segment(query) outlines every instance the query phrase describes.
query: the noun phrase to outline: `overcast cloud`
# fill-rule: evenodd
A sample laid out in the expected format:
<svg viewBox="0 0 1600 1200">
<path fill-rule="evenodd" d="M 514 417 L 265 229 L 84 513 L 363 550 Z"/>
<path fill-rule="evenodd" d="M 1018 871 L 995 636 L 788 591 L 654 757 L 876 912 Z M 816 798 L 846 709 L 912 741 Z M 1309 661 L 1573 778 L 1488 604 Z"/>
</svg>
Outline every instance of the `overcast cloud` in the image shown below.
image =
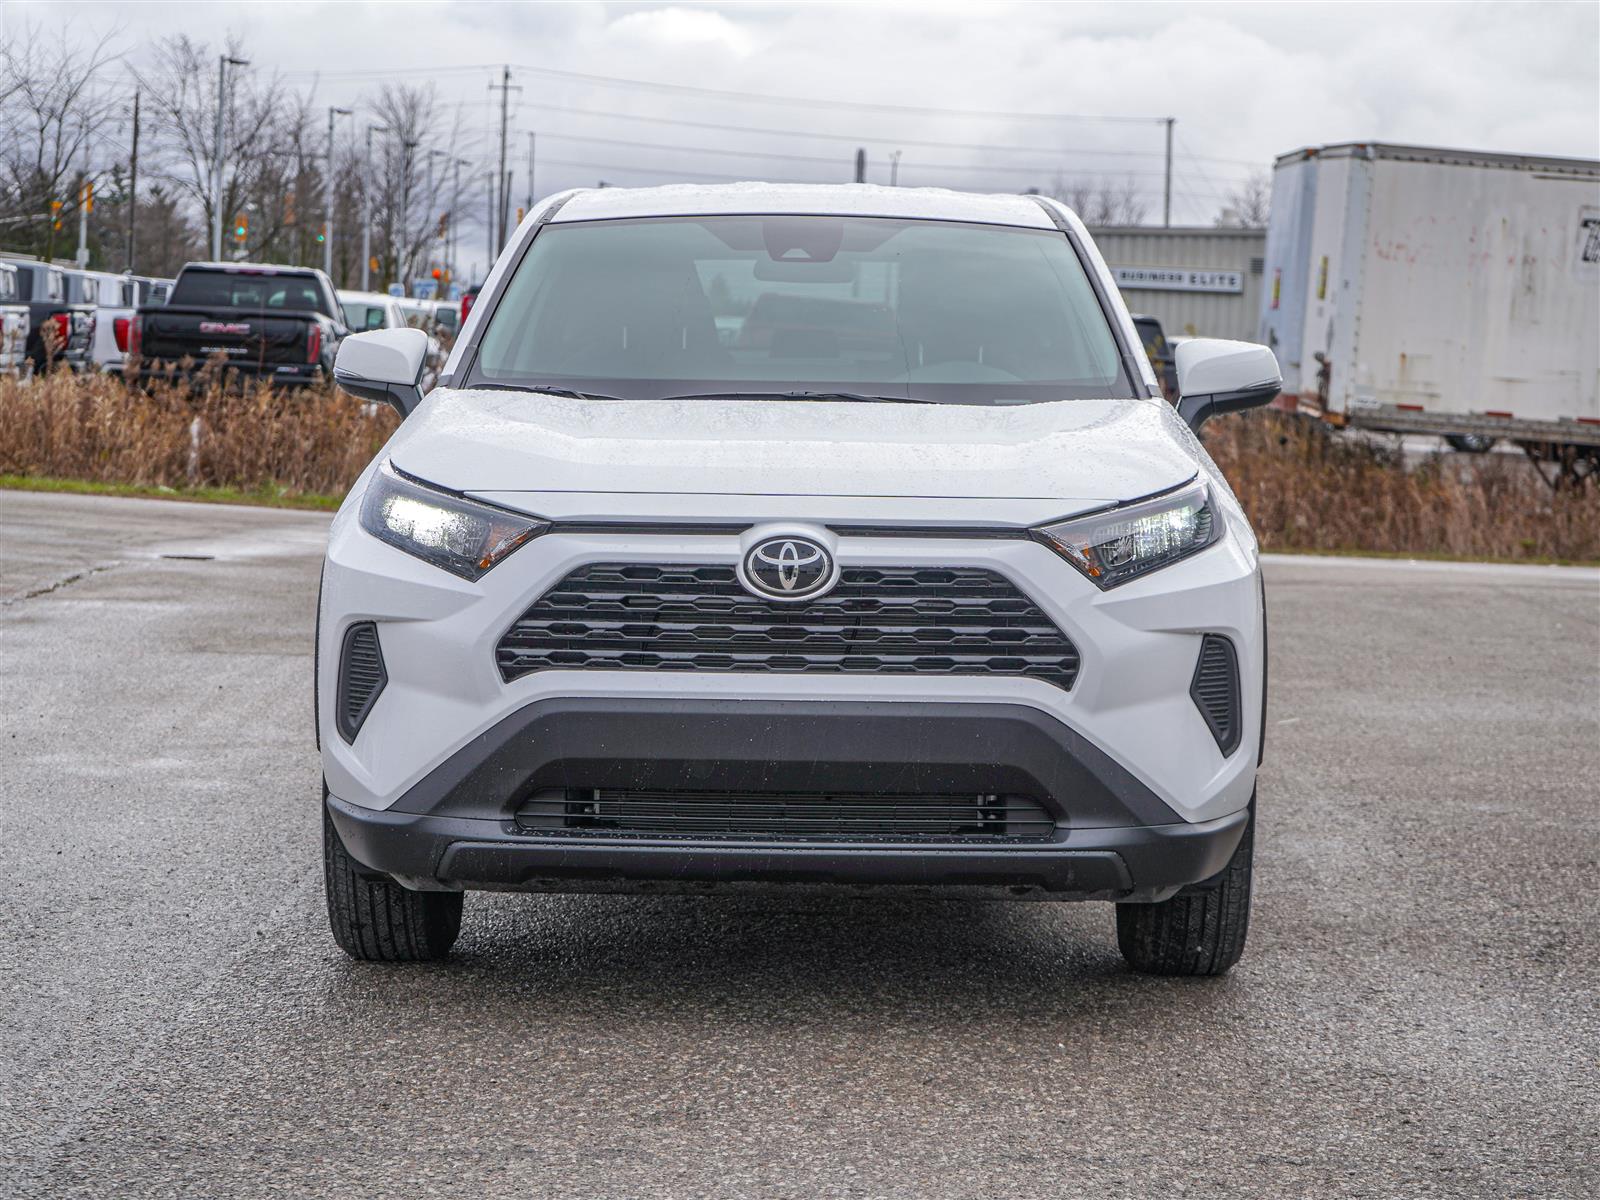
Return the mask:
<svg viewBox="0 0 1600 1200">
<path fill-rule="evenodd" d="M 436 85 L 442 98 L 461 107 L 465 137 L 455 150 L 487 167 L 499 146 L 489 64 L 513 66 L 512 144 L 518 198 L 525 192 L 526 131 L 539 132 L 538 193 L 603 179 L 625 186 L 685 178 L 845 179 L 857 144 L 869 150 L 869 178 L 887 183 L 890 151 L 901 149 L 900 182 L 997 190 L 1048 187 L 1055 177 L 1133 180 L 1154 219 L 1159 218 L 1163 132 L 1159 122 L 1044 121 L 777 103 L 613 86 L 532 73 L 532 67 L 792 98 L 930 108 L 1177 118 L 1175 221 L 1209 224 L 1229 188 L 1280 153 L 1307 144 L 1369 139 L 1600 158 L 1600 4 L 1079 4 L 550 4 L 546 5 L 208 3 L 0 5 L 0 19 L 13 32 L 27 22 L 84 39 L 112 29 L 134 64 L 151 40 L 179 31 L 212 43 L 237 34 L 253 63 L 330 104 L 356 104 L 386 77 Z M 911 145 L 914 140 L 1002 147 L 989 150 Z M 706 125 L 745 126 L 783 133 L 736 133 Z"/>
</svg>

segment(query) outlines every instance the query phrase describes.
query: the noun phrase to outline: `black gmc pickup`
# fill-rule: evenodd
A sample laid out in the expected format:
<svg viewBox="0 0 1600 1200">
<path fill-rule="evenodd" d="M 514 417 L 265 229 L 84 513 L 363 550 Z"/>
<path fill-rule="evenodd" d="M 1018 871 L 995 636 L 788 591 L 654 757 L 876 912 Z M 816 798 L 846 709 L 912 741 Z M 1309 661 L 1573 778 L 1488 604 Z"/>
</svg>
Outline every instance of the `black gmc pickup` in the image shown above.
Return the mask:
<svg viewBox="0 0 1600 1200">
<path fill-rule="evenodd" d="M 228 370 L 286 385 L 307 384 L 329 376 L 340 340 L 348 333 L 331 281 L 323 272 L 310 268 L 256 264 L 190 263 L 179 272 L 168 303 L 139 307 L 128 346 L 129 356 L 140 358 L 145 374 L 181 371 L 185 362 L 194 370 L 220 354 Z"/>
</svg>

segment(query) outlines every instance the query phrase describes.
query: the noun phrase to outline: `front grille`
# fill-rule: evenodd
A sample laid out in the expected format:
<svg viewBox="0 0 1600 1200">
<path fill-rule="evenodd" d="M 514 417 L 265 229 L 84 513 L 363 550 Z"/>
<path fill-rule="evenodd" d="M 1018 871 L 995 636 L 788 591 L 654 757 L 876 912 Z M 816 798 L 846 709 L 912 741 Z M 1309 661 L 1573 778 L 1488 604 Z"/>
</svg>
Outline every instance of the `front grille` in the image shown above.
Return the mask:
<svg viewBox="0 0 1600 1200">
<path fill-rule="evenodd" d="M 373 704 L 386 684 L 387 678 L 375 624 L 369 621 L 356 623 L 347 630 L 343 639 L 337 696 L 336 719 L 340 733 L 347 742 L 353 742 Z"/>
<path fill-rule="evenodd" d="M 594 836 L 660 836 L 720 839 L 854 841 L 1048 840 L 1054 832 L 1054 820 L 1033 797 L 984 794 L 940 795 L 757 793 L 675 790 L 549 789 L 535 793 L 516 812 L 516 822 L 523 831 Z"/>
<path fill-rule="evenodd" d="M 1239 678 L 1235 648 L 1228 638 L 1215 634 L 1206 634 L 1202 639 L 1201 649 L 1191 687 L 1191 696 L 1207 723 L 1223 755 L 1231 754 L 1238 746 L 1241 734 Z"/>
<path fill-rule="evenodd" d="M 805 603 L 777 603 L 746 592 L 731 565 L 666 565 L 601 563 L 579 567 L 542 596 L 500 640 L 496 661 L 506 682 L 543 669 L 616 669 L 779 673 L 919 674 L 951 676 L 1026 676 L 1071 689 L 1079 667 L 1079 652 L 1065 634 L 1017 587 L 996 572 L 974 568 L 850 567 L 830 593 Z"/>
</svg>

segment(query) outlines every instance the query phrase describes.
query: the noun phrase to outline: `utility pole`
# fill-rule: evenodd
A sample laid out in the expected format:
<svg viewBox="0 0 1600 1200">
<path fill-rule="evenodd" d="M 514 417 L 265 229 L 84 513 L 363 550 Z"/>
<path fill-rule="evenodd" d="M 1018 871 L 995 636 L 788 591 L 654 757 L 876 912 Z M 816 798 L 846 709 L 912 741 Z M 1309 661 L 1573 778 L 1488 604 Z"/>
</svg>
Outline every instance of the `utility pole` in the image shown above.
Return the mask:
<svg viewBox="0 0 1600 1200">
<path fill-rule="evenodd" d="M 450 212 L 450 220 L 447 231 L 447 259 L 453 283 L 458 273 L 457 248 L 459 244 L 459 233 L 461 208 L 460 197 L 460 170 L 463 165 L 471 166 L 468 160 L 457 158 L 453 163 L 452 198 Z"/>
<path fill-rule="evenodd" d="M 435 232 L 426 234 L 430 247 L 425 267 L 431 268 L 435 258 L 433 243 L 440 236 L 437 232 L 441 212 L 435 180 L 434 161 L 436 157 L 448 157 L 448 152 L 431 148 L 427 153 L 428 157 L 428 181 L 427 192 L 428 214 L 424 222 L 424 231 L 431 227 Z M 440 247 L 437 254 L 442 258 L 444 248 Z M 436 288 L 436 299 L 441 298 Z M 441 277 L 440 288 L 444 285 Z"/>
<path fill-rule="evenodd" d="M 366 133 L 365 176 L 363 187 L 364 211 L 364 219 L 361 281 L 363 291 L 370 291 L 371 238 L 372 212 L 372 192 L 374 183 L 372 171 L 372 137 L 375 132 L 388 133 L 387 127 L 369 124 Z"/>
<path fill-rule="evenodd" d="M 502 68 L 502 81 L 498 85 L 490 84 L 490 90 L 501 90 L 501 105 L 499 139 L 499 167 L 491 190 L 497 192 L 494 202 L 494 211 L 500 215 L 497 229 L 491 219 L 491 243 L 496 253 L 507 238 L 505 219 L 509 203 L 508 176 L 506 169 L 508 122 L 508 100 L 511 89 L 509 64 Z M 513 90 L 522 91 L 519 86 Z"/>
<path fill-rule="evenodd" d="M 504 206 L 500 215 L 502 237 L 499 242 L 502 249 L 512 233 L 511 221 L 510 204 L 514 175 L 513 171 L 507 169 L 502 184 L 502 195 Z"/>
<path fill-rule="evenodd" d="M 857 184 L 865 182 L 866 160 L 866 152 L 864 148 L 858 148 L 855 158 L 855 173 L 854 180 Z"/>
<path fill-rule="evenodd" d="M 889 156 L 891 165 L 890 180 L 890 187 L 898 186 L 898 167 L 903 151 L 896 150 L 891 152 Z"/>
<path fill-rule="evenodd" d="M 218 98 L 214 142 L 214 170 L 212 180 L 212 202 L 213 212 L 211 248 L 213 261 L 221 261 L 222 211 L 223 191 L 222 187 L 225 113 L 227 105 L 226 80 L 226 69 L 228 65 L 243 66 L 249 65 L 247 60 L 235 59 L 224 53 L 219 58 Z"/>
<path fill-rule="evenodd" d="M 528 156 L 526 192 L 527 198 L 526 211 L 531 213 L 534 203 L 534 186 L 535 176 L 534 172 L 535 160 L 535 132 L 531 131 L 528 134 Z"/>
<path fill-rule="evenodd" d="M 411 182 L 410 175 L 413 152 L 421 143 L 416 140 L 402 140 L 402 194 L 399 212 L 399 237 L 395 247 L 395 272 L 402 286 L 404 295 L 409 296 L 411 292 L 409 222 L 411 195 Z"/>
<path fill-rule="evenodd" d="M 488 237 L 488 261 L 491 267 L 497 253 L 496 240 L 495 219 L 498 202 L 497 189 L 497 178 L 495 170 L 489 170 L 486 174 L 486 179 L 488 186 L 488 204 L 489 208 L 487 225 Z"/>
<path fill-rule="evenodd" d="M 1165 125 L 1165 164 L 1163 225 L 1170 228 L 1171 224 L 1172 175 L 1173 157 L 1173 141 L 1175 118 L 1169 117 L 1164 119 Z"/>
<path fill-rule="evenodd" d="M 80 269 L 88 267 L 87 231 L 89 206 L 92 202 L 92 185 L 90 181 L 90 154 L 89 139 L 86 124 L 80 124 L 83 147 L 83 161 L 81 175 L 79 202 L 79 219 L 78 242 L 75 260 Z"/>
<path fill-rule="evenodd" d="M 137 198 L 139 137 L 140 131 L 140 91 L 136 86 L 132 114 L 130 166 L 129 205 L 126 258 L 126 271 L 133 272 L 135 263 Z"/>
<path fill-rule="evenodd" d="M 331 279 L 333 275 L 334 205 L 335 140 L 335 118 L 339 115 L 351 115 L 352 110 L 330 106 L 328 113 L 328 127 L 327 160 L 324 190 L 325 194 L 324 263 L 323 270 Z"/>
</svg>

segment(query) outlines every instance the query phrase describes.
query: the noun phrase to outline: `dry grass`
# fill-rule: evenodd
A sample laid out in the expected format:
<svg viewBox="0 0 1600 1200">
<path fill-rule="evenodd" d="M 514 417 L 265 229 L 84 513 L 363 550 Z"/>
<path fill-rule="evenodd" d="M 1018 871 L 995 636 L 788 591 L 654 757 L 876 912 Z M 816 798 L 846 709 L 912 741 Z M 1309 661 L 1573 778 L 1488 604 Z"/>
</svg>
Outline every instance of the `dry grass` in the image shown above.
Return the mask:
<svg viewBox="0 0 1600 1200">
<path fill-rule="evenodd" d="M 1600 560 L 1600 489 L 1593 485 L 1554 492 L 1519 454 L 1462 455 L 1446 451 L 1409 466 L 1397 447 L 1332 431 L 1310 419 L 1263 410 L 1208 422 L 1203 440 L 1246 509 L 1265 549 L 1389 553 L 1483 559 L 1589 562 Z"/>
<path fill-rule="evenodd" d="M 262 384 L 241 390 L 211 384 L 192 388 L 159 383 L 144 391 L 111 377 L 77 377 L 59 373 L 25 384 L 0 379 L 0 473 L 181 489 L 217 488 L 341 496 L 394 429 L 398 418 L 386 408 L 363 405 L 327 387 L 277 393 Z"/>
<path fill-rule="evenodd" d="M 1205 428 L 1205 442 L 1238 493 L 1266 549 L 1387 553 L 1535 561 L 1600 561 L 1600 487 L 1554 493 L 1519 456 L 1443 454 L 1409 468 L 1395 449 L 1330 432 L 1304 418 L 1262 411 L 1213 421 Z M 130 388 L 117 378 L 80 378 L 62 373 L 26 385 L 0 379 L 0 476 L 77 480 L 135 489 L 170 489 L 194 498 L 215 498 L 221 490 L 322 504 L 343 493 L 395 428 L 396 416 L 386 409 L 363 405 L 326 387 L 279 393 L 262 386 L 240 391 L 217 386 Z"/>
</svg>

